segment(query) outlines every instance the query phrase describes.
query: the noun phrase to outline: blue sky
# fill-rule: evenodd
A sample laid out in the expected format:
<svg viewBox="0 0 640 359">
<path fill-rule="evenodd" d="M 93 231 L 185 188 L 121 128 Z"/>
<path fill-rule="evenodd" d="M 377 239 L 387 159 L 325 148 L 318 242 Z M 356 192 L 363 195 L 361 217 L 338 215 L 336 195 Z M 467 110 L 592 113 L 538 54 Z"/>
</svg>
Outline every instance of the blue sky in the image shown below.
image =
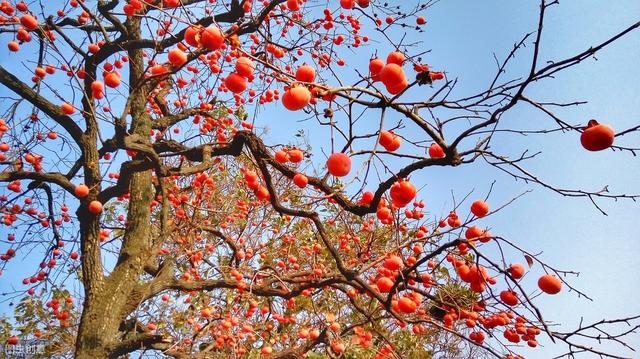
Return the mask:
<svg viewBox="0 0 640 359">
<path fill-rule="evenodd" d="M 527 190 L 532 191 L 501 212 L 483 221 L 494 233 L 510 239 L 532 252 L 543 252 L 539 258 L 558 268 L 579 271 L 581 276 L 572 279 L 573 284 L 593 298 L 594 303 L 567 291 L 555 296 L 540 296 L 536 301 L 547 319 L 562 324 L 563 330 L 575 328 L 583 316 L 587 322 L 639 314 L 640 278 L 640 249 L 635 221 L 640 217 L 640 204 L 632 201 L 599 200 L 599 204 L 609 215 L 604 217 L 585 198 L 566 198 L 539 186 L 517 182 L 493 168 L 479 163 L 451 169 L 428 169 L 414 175 L 411 180 L 424 188 L 420 194 L 432 214 L 438 216 L 447 214 L 452 204 L 451 193 L 458 199 L 475 189 L 473 197 L 484 197 L 492 182 L 497 181 L 489 203 L 499 205 Z M 459 79 L 456 95 L 472 94 L 486 87 L 496 70 L 492 52 L 501 60 L 523 34 L 536 29 L 538 1 L 478 1 L 448 0 L 439 2 L 425 13 L 428 22 L 423 33 L 413 38 L 422 41 L 421 50 L 432 50 L 423 59 L 433 67 Z M 591 59 L 549 80 L 533 85 L 526 94 L 533 99 L 565 101 L 586 100 L 588 104 L 559 110 L 558 114 L 570 124 L 585 123 L 593 117 L 621 131 L 640 123 L 640 45 L 640 31 L 636 31 L 612 45 Z M 513 155 L 526 148 L 544 153 L 527 163 L 527 168 L 558 187 L 598 190 L 607 185 L 613 193 L 640 194 L 640 160 L 628 153 L 606 151 L 594 153 L 581 150 L 578 133 L 556 133 L 544 136 L 505 135 L 495 139 L 492 146 Z M 578 2 L 563 1 L 549 10 L 541 50 L 542 60 L 561 59 L 602 41 L 639 19 L 640 2 L 632 0 L 605 1 L 583 0 Z M 267 143 L 288 143 L 297 128 L 314 129 L 309 138 L 315 155 L 321 157 L 321 148 L 329 152 L 327 144 L 328 129 L 317 127 L 313 121 L 293 124 L 300 119 L 300 113 L 279 112 L 259 115 L 256 124 L 270 128 Z M 503 117 L 504 126 L 526 129 L 551 121 L 542 114 L 525 106 L 517 106 Z M 545 348 L 533 352 L 523 348 L 522 355 L 547 358 L 562 352 L 564 348 L 547 345 L 549 340 L 539 337 Z M 359 56 L 348 57 L 348 66 L 364 68 L 376 45 L 371 45 L 359 51 Z M 515 61 L 509 72 L 514 74 L 528 66 L 528 47 Z M 638 147 L 640 135 L 633 134 L 617 139 L 624 145 Z M 523 280 L 532 289 L 542 269 L 534 266 L 530 275 Z M 0 286 L 3 290 L 7 282 L 20 277 L 19 273 L 7 273 L 1 278 Z M 386 54 L 390 49 L 386 45 L 379 48 L 380 54 Z M 640 343 L 640 335 L 635 335 L 629 343 Z M 0 304 L 0 312 L 6 312 L 6 304 Z M 516 253 L 513 261 L 524 261 Z M 0 59 L 5 67 L 7 59 Z"/>
</svg>

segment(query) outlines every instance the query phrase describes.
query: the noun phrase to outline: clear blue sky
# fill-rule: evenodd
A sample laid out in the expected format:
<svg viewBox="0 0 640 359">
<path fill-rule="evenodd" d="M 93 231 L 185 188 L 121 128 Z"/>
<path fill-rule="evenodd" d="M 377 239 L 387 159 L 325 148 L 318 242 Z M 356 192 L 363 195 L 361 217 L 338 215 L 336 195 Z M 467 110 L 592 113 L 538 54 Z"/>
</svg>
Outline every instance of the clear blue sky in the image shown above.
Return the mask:
<svg viewBox="0 0 640 359">
<path fill-rule="evenodd" d="M 429 169 L 413 176 L 412 181 L 426 186 L 420 195 L 427 203 L 428 210 L 435 215 L 447 214 L 452 204 L 451 190 L 458 199 L 475 189 L 477 197 L 483 197 L 493 180 L 497 181 L 490 203 L 500 204 L 527 190 L 534 190 L 502 212 L 482 223 L 492 227 L 492 232 L 515 241 L 532 252 L 544 251 L 540 258 L 558 268 L 579 271 L 580 275 L 571 282 L 593 298 L 594 303 L 565 291 L 558 295 L 539 297 L 537 302 L 547 319 L 560 323 L 564 329 L 576 328 L 582 315 L 586 322 L 640 314 L 640 248 L 636 221 L 640 216 L 640 204 L 632 201 L 598 201 L 609 216 L 603 216 L 585 199 L 566 198 L 538 186 L 515 181 L 495 169 L 480 164 L 452 169 Z M 447 0 L 438 3 L 425 13 L 428 21 L 424 33 L 413 38 L 422 42 L 423 50 L 432 50 L 423 59 L 435 69 L 447 71 L 449 77 L 457 77 L 460 81 L 456 94 L 471 94 L 485 88 L 496 70 L 492 52 L 502 59 L 523 34 L 536 29 L 538 1 L 479 1 Z M 588 104 L 558 111 L 568 123 L 586 123 L 589 118 L 596 118 L 620 131 L 640 123 L 640 32 L 636 31 L 598 54 L 597 61 L 591 59 L 551 80 L 532 86 L 527 93 L 533 99 L 566 101 L 587 100 Z M 542 155 L 527 163 L 527 167 L 552 184 L 565 188 L 601 189 L 606 184 L 613 193 L 640 194 L 640 160 L 628 153 L 608 151 L 593 153 L 581 150 L 577 133 L 524 137 L 515 135 L 498 137 L 492 147 L 503 149 L 503 153 L 515 154 L 526 148 L 543 151 Z M 559 59 L 578 52 L 609 37 L 640 18 L 640 2 L 634 0 L 616 1 L 581 0 L 565 1 L 549 10 L 542 49 L 542 59 Z M 315 155 L 321 157 L 320 147 L 329 152 L 326 141 L 329 129 L 316 127 L 313 121 L 292 125 L 301 114 L 279 113 L 259 116 L 255 125 L 270 127 L 267 143 L 288 143 L 297 128 L 315 129 L 310 138 Z M 519 105 L 502 118 L 507 125 L 524 129 L 549 119 L 542 114 Z M 370 46 L 348 59 L 349 65 L 363 68 L 376 47 Z M 536 351 L 521 350 L 526 357 L 548 358 L 565 348 L 547 346 Z M 620 137 L 620 144 L 639 148 L 640 136 L 636 134 Z M 24 273 L 7 273 L 0 278 L 0 288 L 4 290 L 7 282 L 16 282 Z M 524 284 L 533 287 L 541 268 L 535 266 Z M 513 65 L 529 66 L 527 52 L 523 52 Z M 638 345 L 640 336 L 636 335 L 629 342 Z M 7 312 L 6 304 L 0 304 L 0 313 Z M 380 54 L 387 54 L 389 47 L 379 48 Z M 6 227 L 0 227 L 0 237 L 4 237 Z M 514 256 L 514 261 L 524 261 L 520 256 Z M 550 344 L 540 336 L 541 344 Z M 0 94 L 7 94 L 6 89 L 0 88 Z M 514 66 L 512 74 L 522 68 Z M 4 66 L 9 59 L 0 59 Z M 24 72 L 23 79 L 32 76 Z"/>
</svg>

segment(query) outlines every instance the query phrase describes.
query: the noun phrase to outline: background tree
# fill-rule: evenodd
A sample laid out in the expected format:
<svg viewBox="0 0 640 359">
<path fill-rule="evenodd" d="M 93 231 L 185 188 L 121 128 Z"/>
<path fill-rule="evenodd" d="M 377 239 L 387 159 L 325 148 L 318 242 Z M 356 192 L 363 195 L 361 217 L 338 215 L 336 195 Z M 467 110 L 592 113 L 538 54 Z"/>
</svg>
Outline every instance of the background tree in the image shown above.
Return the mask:
<svg viewBox="0 0 640 359">
<path fill-rule="evenodd" d="M 559 270 L 514 241 L 489 232 L 491 215 L 506 209 L 511 202 L 492 203 L 489 191 L 457 198 L 445 217 L 429 211 L 414 184 L 422 168 L 463 166 L 482 161 L 520 180 L 531 182 L 567 197 L 585 197 L 602 212 L 599 200 L 638 198 L 634 195 L 560 188 L 544 181 L 524 165 L 539 154 L 523 150 L 517 157 L 493 143 L 504 133 L 543 135 L 561 131 L 590 151 L 621 150 L 617 155 L 634 155 L 638 149 L 617 140 L 634 135 L 640 126 L 617 131 L 594 120 L 575 125 L 556 114 L 556 110 L 581 104 L 534 100 L 526 90 L 588 59 L 640 27 L 639 21 L 574 55 L 546 62 L 540 58 L 546 16 L 558 2 L 541 0 L 536 30 L 524 36 L 500 61 L 494 79 L 479 91 L 458 97 L 456 76 L 428 65 L 428 51 L 410 39 L 420 37 L 434 1 L 387 3 L 375 1 L 214 1 L 188 0 L 70 2 L 61 7 L 47 2 L 2 2 L 1 31 L 16 68 L 0 67 L 0 82 L 17 98 L 3 103 L 0 181 L 8 182 L 0 199 L 7 248 L 1 258 L 3 267 L 19 266 L 21 256 L 37 256 L 40 268 L 25 268 L 23 287 L 7 295 L 20 300 L 14 320 L 3 322 L 3 339 L 9 344 L 33 337 L 47 338 L 47 356 L 116 357 L 143 350 L 175 357 L 360 357 L 516 357 L 526 347 L 537 347 L 540 336 L 567 347 L 567 353 L 619 357 L 600 348 L 597 342 L 608 341 L 630 350 L 626 337 L 638 330 L 638 316 L 586 324 L 567 334 L 554 329 L 536 305 L 537 298 L 571 290 L 585 296 L 566 279 L 575 272 Z M 264 125 L 279 119 L 274 110 L 294 112 L 330 133 L 320 150 L 310 144 L 319 134 L 301 131 L 291 143 L 271 144 Z M 516 105 L 532 106 L 546 117 L 530 130 L 521 130 L 503 119 Z M 527 61 L 515 77 L 506 74 L 518 54 Z M 371 59 L 367 70 L 348 66 L 354 55 Z M 34 71 L 31 80 L 17 77 L 19 65 Z M 81 283 L 80 299 L 66 288 Z"/>
</svg>

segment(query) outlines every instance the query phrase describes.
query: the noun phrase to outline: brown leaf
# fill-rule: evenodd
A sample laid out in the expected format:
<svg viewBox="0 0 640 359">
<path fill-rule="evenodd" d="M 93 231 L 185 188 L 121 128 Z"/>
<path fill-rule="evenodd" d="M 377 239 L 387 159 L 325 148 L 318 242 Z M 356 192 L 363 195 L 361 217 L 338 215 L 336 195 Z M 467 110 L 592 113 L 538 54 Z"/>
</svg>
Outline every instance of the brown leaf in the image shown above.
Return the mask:
<svg viewBox="0 0 640 359">
<path fill-rule="evenodd" d="M 526 261 L 530 269 L 533 266 L 534 262 L 534 261 L 532 257 L 528 255 L 524 255 Z"/>
</svg>

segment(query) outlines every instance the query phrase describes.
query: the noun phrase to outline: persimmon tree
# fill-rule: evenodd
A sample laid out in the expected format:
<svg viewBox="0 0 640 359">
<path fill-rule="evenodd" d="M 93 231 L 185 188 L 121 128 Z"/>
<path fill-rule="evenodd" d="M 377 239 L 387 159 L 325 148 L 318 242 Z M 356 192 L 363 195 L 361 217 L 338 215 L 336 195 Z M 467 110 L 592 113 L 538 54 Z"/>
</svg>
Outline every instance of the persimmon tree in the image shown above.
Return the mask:
<svg viewBox="0 0 640 359">
<path fill-rule="evenodd" d="M 423 358 L 433 356 L 518 358 L 524 347 L 537 347 L 540 336 L 567 348 L 567 355 L 584 354 L 617 357 L 597 345 L 604 340 L 630 349 L 625 337 L 638 329 L 638 316 L 586 324 L 569 333 L 554 330 L 535 301 L 539 295 L 583 295 L 568 281 L 575 272 L 560 270 L 514 242 L 488 231 L 493 213 L 508 209 L 508 203 L 492 203 L 489 191 L 459 201 L 444 218 L 430 212 L 411 178 L 431 166 L 462 166 L 481 161 L 520 180 L 531 182 L 567 197 L 584 197 L 600 210 L 599 201 L 638 198 L 633 195 L 557 187 L 527 169 L 528 151 L 513 159 L 491 141 L 506 131 L 520 131 L 502 119 L 517 104 L 533 107 L 546 119 L 533 134 L 561 131 L 582 150 L 611 151 L 616 156 L 636 154 L 630 139 L 640 126 L 617 131 L 594 120 L 575 125 L 555 114 L 554 109 L 578 104 L 543 102 L 530 97 L 526 89 L 582 62 L 640 27 L 638 22 L 572 56 L 547 62 L 539 58 L 546 15 L 558 1 L 541 0 L 536 27 L 503 55 L 492 83 L 474 93 L 453 99 L 457 79 L 443 64 L 430 68 L 424 47 L 405 43 L 402 33 L 420 37 L 434 1 L 415 2 L 282 0 L 138 0 L 1 2 L 0 37 L 13 64 L 0 67 L 0 80 L 6 91 L 0 128 L 1 194 L 3 271 L 24 271 L 25 280 L 2 292 L 18 301 L 15 319 L 3 321 L 2 341 L 12 344 L 34 337 L 48 339 L 47 355 L 102 358 L 144 351 L 176 357 L 320 357 Z M 296 140 L 283 144 L 270 143 L 265 129 L 285 111 L 309 120 L 330 134 L 320 149 Z M 511 79 L 504 72 L 515 59 L 527 62 L 527 71 Z M 349 66 L 354 54 L 371 59 L 368 70 Z M 34 73 L 31 78 L 19 75 L 25 67 Z M 70 289 L 79 284 L 83 291 L 74 295 Z"/>
</svg>

